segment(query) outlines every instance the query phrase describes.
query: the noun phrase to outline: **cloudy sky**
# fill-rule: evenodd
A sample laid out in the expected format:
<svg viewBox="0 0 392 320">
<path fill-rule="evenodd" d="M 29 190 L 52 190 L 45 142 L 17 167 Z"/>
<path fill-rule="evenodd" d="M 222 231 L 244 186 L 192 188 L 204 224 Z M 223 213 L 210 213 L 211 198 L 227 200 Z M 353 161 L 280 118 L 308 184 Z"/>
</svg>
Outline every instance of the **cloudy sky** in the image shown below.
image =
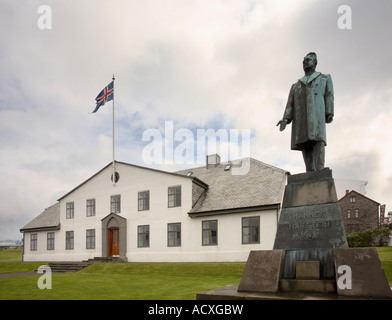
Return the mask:
<svg viewBox="0 0 392 320">
<path fill-rule="evenodd" d="M 326 165 L 332 168 L 335 179 L 368 180 L 366 195 L 392 210 L 392 133 L 390 129 L 392 117 L 392 84 L 390 60 L 392 49 L 390 42 L 392 2 L 388 0 L 369 1 L 263 0 L 84 0 L 72 1 L 0 0 L 0 204 L 0 239 L 21 239 L 19 229 L 70 190 L 109 163 L 112 158 L 112 104 L 108 103 L 95 114 L 90 114 L 95 106 L 95 96 L 115 77 L 116 141 L 116 160 L 146 166 L 142 154 L 149 142 L 142 139 L 145 130 L 156 129 L 165 135 L 165 123 L 173 123 L 173 131 L 187 129 L 194 133 L 199 129 L 251 131 L 250 157 L 296 173 L 305 171 L 301 153 L 290 150 L 290 128 L 281 133 L 275 125 L 282 116 L 291 84 L 303 75 L 302 60 L 306 53 L 314 50 L 318 55 L 318 71 L 332 75 L 335 93 L 335 119 L 327 128 Z M 199 160 L 195 151 L 184 164 L 166 163 L 147 165 L 166 170 L 173 170 L 196 166 Z M 349 4 L 352 14 L 352 29 L 340 29 L 338 7 Z M 40 29 L 38 23 L 44 14 L 37 10 L 44 4 L 50 5 L 52 29 Z"/>
</svg>

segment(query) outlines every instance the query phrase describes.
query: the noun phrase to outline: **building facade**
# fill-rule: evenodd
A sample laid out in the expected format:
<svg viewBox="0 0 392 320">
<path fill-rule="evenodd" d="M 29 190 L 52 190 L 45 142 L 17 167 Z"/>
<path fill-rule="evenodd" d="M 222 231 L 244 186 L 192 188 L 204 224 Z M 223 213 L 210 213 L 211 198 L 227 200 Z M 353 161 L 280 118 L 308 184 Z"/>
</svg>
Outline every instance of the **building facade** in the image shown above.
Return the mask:
<svg viewBox="0 0 392 320">
<path fill-rule="evenodd" d="M 272 250 L 287 172 L 251 158 L 248 173 L 241 175 L 234 175 L 232 171 L 234 164 L 216 162 L 207 166 L 176 172 L 167 172 L 115 161 L 115 177 L 118 182 L 113 183 L 113 169 L 111 163 L 59 199 L 57 203 L 47 209 L 21 229 L 24 236 L 24 261 L 80 261 L 96 257 L 118 256 L 130 262 L 201 262 L 246 261 L 250 250 Z"/>
<path fill-rule="evenodd" d="M 347 190 L 346 195 L 339 200 L 343 221 L 345 228 L 346 234 L 362 231 L 371 230 L 379 226 L 379 209 L 380 203 L 377 202 L 367 197 L 360 193 L 353 190 L 351 191 Z"/>
</svg>

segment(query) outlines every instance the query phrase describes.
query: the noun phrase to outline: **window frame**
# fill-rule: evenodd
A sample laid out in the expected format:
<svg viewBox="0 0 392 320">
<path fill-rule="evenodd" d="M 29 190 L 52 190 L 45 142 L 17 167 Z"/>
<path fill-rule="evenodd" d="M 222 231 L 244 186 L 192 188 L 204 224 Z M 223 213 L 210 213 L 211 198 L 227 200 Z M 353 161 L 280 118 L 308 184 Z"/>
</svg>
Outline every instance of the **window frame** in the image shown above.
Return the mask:
<svg viewBox="0 0 392 320">
<path fill-rule="evenodd" d="M 241 222 L 242 229 L 241 236 L 242 244 L 260 244 L 260 216 L 252 216 L 248 217 L 242 217 Z M 249 237 L 247 242 L 245 241 L 244 240 L 244 229 L 248 229 L 249 231 L 250 232 L 246 235 Z M 256 219 L 258 223 L 256 226 L 251 225 L 251 219 Z M 245 226 L 244 224 L 244 220 L 245 220 L 248 219 L 249 221 L 249 225 Z M 258 235 L 257 236 L 257 240 L 255 241 L 252 240 L 252 239 L 254 235 Z M 254 234 L 253 234 L 251 230 L 252 230 L 255 229 L 258 231 Z"/>
<path fill-rule="evenodd" d="M 95 249 L 96 238 L 96 234 L 95 229 L 86 229 L 86 249 Z"/>
<path fill-rule="evenodd" d="M 96 203 L 95 198 L 91 198 L 93 199 L 87 199 L 86 202 L 86 216 L 89 217 L 95 216 L 96 212 Z"/>
<path fill-rule="evenodd" d="M 150 192 L 149 190 L 145 190 L 143 191 L 139 191 L 138 194 L 138 211 L 149 211 L 150 209 Z"/>
<path fill-rule="evenodd" d="M 38 239 L 38 235 L 37 233 L 33 233 L 31 234 L 30 235 L 30 251 L 37 251 Z"/>
<path fill-rule="evenodd" d="M 47 250 L 54 250 L 55 248 L 55 232 L 47 232 Z"/>
<path fill-rule="evenodd" d="M 119 194 L 115 194 L 117 195 L 111 195 L 110 200 L 110 212 L 113 213 L 121 213 L 121 195 Z"/>
<path fill-rule="evenodd" d="M 66 231 L 65 234 L 66 241 L 65 242 L 65 249 L 68 250 L 74 250 L 74 231 L 72 230 L 70 231 Z"/>
<path fill-rule="evenodd" d="M 138 225 L 137 228 L 137 242 L 138 248 L 146 248 L 150 247 L 150 225 Z M 140 239 L 140 236 L 143 236 L 144 234 L 144 239 Z M 140 232 L 140 228 L 145 228 L 141 231 Z"/>
<path fill-rule="evenodd" d="M 213 219 L 211 220 L 203 220 L 201 224 L 202 224 L 202 246 L 217 246 L 218 244 L 218 221 L 217 219 Z M 214 228 L 211 227 L 211 223 L 213 223 L 215 222 L 216 227 Z M 205 223 L 208 223 L 208 227 L 206 228 L 204 227 Z M 213 237 L 212 233 L 214 230 L 216 235 L 214 236 Z M 205 243 L 204 239 L 208 239 L 208 243 Z M 205 237 L 205 232 L 209 233 L 208 234 L 207 237 Z M 215 238 L 215 243 L 211 240 Z"/>
<path fill-rule="evenodd" d="M 73 219 L 74 217 L 74 202 L 67 202 L 66 205 L 66 219 Z"/>
<path fill-rule="evenodd" d="M 182 186 L 180 185 L 176 185 L 178 186 L 174 186 L 168 187 L 168 208 L 181 207 L 182 203 Z M 174 190 L 174 194 L 170 192 Z M 179 192 L 176 191 L 180 190 L 179 191 Z"/>
<path fill-rule="evenodd" d="M 168 223 L 167 226 L 167 246 L 170 247 L 181 247 L 181 229 L 182 227 L 180 222 L 175 222 L 177 223 Z M 172 226 L 174 226 L 174 230 L 170 230 L 171 225 Z M 174 241 L 174 243 L 172 243 L 171 245 L 170 240 Z M 172 239 L 170 239 L 172 234 L 173 235 L 174 235 Z M 179 226 L 179 230 L 176 229 L 178 228 L 175 228 Z"/>
</svg>

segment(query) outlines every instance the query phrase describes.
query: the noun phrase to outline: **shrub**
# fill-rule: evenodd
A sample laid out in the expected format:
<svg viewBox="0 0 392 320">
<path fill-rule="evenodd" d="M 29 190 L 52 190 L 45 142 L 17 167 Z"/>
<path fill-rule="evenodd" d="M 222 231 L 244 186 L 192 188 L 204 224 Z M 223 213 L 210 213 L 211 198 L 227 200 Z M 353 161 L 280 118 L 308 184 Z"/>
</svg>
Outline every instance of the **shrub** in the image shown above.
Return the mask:
<svg viewBox="0 0 392 320">
<path fill-rule="evenodd" d="M 388 245 L 389 240 L 389 236 L 390 232 L 388 227 L 379 227 L 372 230 L 363 231 L 359 232 L 352 233 L 347 235 L 347 239 L 349 247 L 370 247 L 374 246 L 379 247 Z"/>
</svg>

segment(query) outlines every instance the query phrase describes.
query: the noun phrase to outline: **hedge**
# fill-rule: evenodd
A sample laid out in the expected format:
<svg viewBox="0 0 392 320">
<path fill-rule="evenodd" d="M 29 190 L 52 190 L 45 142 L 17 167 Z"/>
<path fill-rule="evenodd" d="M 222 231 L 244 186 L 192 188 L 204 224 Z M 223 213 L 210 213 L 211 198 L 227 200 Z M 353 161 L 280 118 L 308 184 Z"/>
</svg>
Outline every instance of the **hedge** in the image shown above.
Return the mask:
<svg viewBox="0 0 392 320">
<path fill-rule="evenodd" d="M 380 247 L 388 245 L 389 239 L 390 231 L 388 227 L 379 227 L 372 230 L 363 231 L 359 232 L 352 233 L 347 235 L 347 239 L 349 247 Z"/>
</svg>

